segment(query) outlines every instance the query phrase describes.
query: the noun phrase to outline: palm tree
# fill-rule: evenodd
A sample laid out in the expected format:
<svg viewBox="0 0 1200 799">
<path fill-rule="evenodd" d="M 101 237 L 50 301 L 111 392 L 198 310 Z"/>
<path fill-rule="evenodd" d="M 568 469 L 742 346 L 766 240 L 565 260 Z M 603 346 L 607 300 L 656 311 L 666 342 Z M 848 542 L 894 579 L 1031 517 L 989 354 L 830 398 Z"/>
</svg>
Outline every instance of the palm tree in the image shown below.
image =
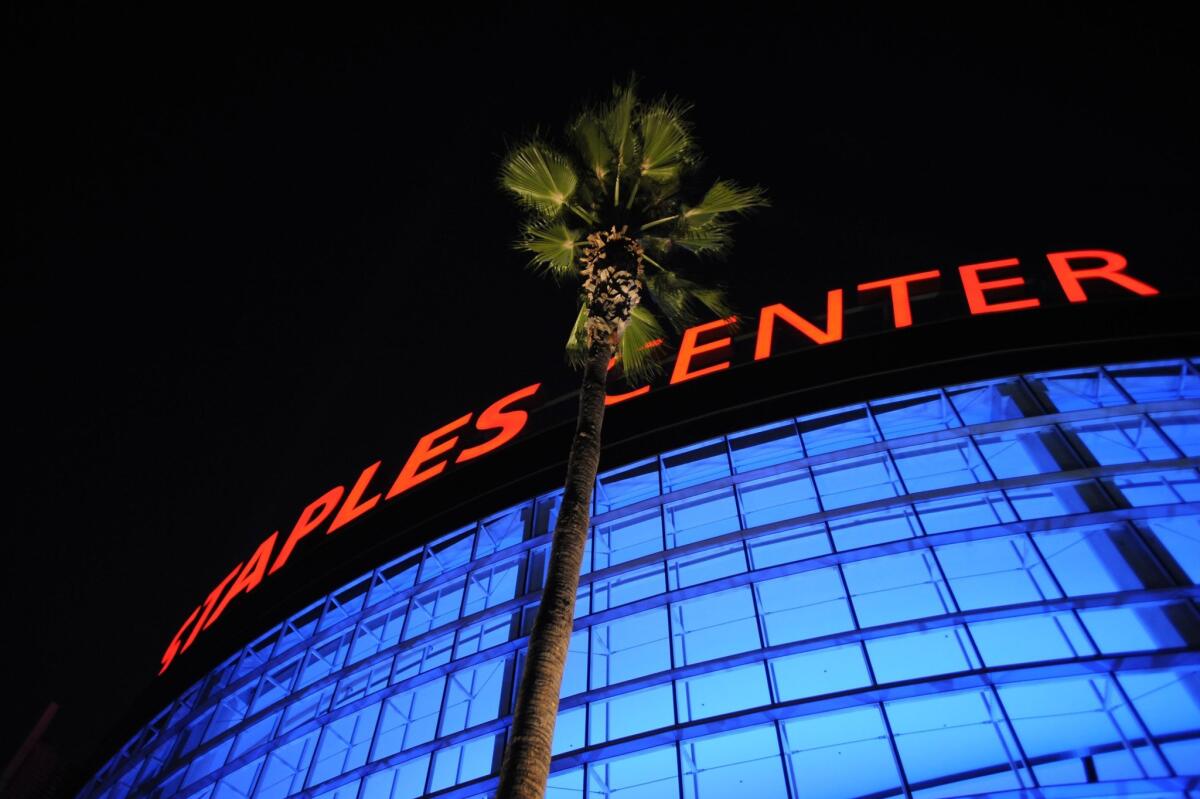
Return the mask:
<svg viewBox="0 0 1200 799">
<path fill-rule="evenodd" d="M 627 378 L 647 378 L 660 368 L 649 347 L 664 336 L 663 321 L 679 330 L 709 313 L 723 319 L 731 314 L 721 290 L 696 284 L 668 266 L 678 255 L 719 256 L 729 249 L 731 217 L 766 204 L 762 190 L 717 180 L 693 205 L 687 202 L 697 152 L 684 105 L 670 100 L 640 103 L 632 84 L 615 88 L 610 102 L 585 110 L 567 127 L 573 150 L 560 152 L 538 138 L 512 149 L 502 162 L 501 182 L 528 214 L 517 248 L 531 254 L 530 267 L 559 282 L 578 284 L 579 311 L 567 341 L 567 355 L 583 372 L 577 425 L 568 461 L 564 493 L 553 535 L 551 556 L 541 603 L 532 630 L 497 792 L 502 799 L 530 799 L 543 796 L 548 776 L 560 688 L 570 639 L 581 564 L 589 526 L 591 497 L 598 466 L 608 371 L 614 359 L 620 362 Z"/>
</svg>

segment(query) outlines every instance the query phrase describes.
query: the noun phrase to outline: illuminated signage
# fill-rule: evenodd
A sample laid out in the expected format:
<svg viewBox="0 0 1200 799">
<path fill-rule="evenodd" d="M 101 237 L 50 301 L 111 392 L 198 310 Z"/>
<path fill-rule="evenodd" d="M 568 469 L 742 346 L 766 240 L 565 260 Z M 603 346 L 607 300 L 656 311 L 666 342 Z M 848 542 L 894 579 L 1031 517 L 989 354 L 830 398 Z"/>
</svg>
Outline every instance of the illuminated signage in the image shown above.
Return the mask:
<svg viewBox="0 0 1200 799">
<path fill-rule="evenodd" d="M 303 541 L 325 526 L 325 535 L 334 534 L 344 526 L 420 484 L 445 472 L 447 468 L 483 456 L 513 441 L 526 426 L 530 414 L 521 407 L 536 396 L 542 384 L 533 384 L 500 398 L 477 415 L 468 412 L 420 438 L 389 486 L 376 480 L 382 464 L 379 460 L 363 470 L 348 491 L 343 485 L 333 487 L 304 508 L 285 538 L 276 531 L 261 542 L 247 560 L 233 568 L 189 615 L 162 656 L 160 674 L 222 615 L 232 600 L 255 589 L 267 577 L 284 568 Z M 1016 258 L 959 266 L 958 277 L 971 315 L 1011 312 L 1039 307 L 1040 299 L 1030 295 Z M 1157 295 L 1158 290 L 1126 273 L 1127 259 L 1116 253 L 1099 249 L 1047 254 L 1047 260 L 1067 299 L 1072 303 L 1088 302 L 1086 286 L 1099 280 L 1140 296 Z M 754 361 L 765 360 L 773 356 L 776 331 L 789 328 L 819 346 L 843 340 L 844 289 L 828 291 L 824 327 L 818 326 L 780 302 L 761 309 L 755 334 Z M 668 382 L 673 385 L 729 369 L 733 341 L 729 327 L 737 320 L 732 317 L 695 326 L 683 331 Z M 895 329 L 913 325 L 909 287 L 941 278 L 940 270 L 930 270 L 857 285 L 857 293 L 871 299 L 881 298 L 890 303 Z M 607 397 L 606 405 L 616 404 L 650 393 L 650 385 Z M 648 350 L 663 345 L 661 339 L 647 343 Z"/>
</svg>

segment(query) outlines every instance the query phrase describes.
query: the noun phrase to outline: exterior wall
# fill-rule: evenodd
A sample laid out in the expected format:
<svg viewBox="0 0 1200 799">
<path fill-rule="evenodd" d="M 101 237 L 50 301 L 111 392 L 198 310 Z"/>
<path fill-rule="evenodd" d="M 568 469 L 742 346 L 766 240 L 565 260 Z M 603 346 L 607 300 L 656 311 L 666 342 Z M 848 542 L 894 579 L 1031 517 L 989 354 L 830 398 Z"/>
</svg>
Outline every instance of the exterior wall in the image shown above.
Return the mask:
<svg viewBox="0 0 1200 799">
<path fill-rule="evenodd" d="M 550 797 L 942 797 L 1038 789 L 1044 796 L 1185 796 L 1200 783 L 1200 462 L 1200 373 L 1192 362 L 1166 361 L 1021 376 L 894 397 L 765 425 L 697 443 L 610 471 L 598 479 L 593 530 L 561 705 Z M 166 708 L 98 774 L 82 795 L 104 799 L 132 796 L 277 799 L 300 794 L 341 799 L 488 796 L 498 764 L 527 627 L 536 608 L 557 501 L 553 493 L 484 519 L 367 573 L 261 635 Z"/>
</svg>

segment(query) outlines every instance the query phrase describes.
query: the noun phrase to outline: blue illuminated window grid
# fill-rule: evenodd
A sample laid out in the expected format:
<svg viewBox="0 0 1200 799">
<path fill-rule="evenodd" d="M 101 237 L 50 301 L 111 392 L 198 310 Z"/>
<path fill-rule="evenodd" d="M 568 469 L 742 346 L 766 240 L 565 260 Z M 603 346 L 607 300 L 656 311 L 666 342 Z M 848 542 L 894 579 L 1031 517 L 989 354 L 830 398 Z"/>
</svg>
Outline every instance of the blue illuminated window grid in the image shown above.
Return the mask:
<svg viewBox="0 0 1200 799">
<path fill-rule="evenodd" d="M 600 475 L 596 492 L 596 523 L 564 685 L 559 757 L 584 753 L 582 765 L 555 772 L 548 796 L 606 796 L 608 790 L 670 790 L 672 796 L 723 796 L 731 784 L 759 786 L 764 795 L 907 795 L 933 797 L 995 790 L 1157 779 L 1170 796 L 1200 762 L 1196 651 L 1200 641 L 1194 587 L 1200 567 L 1200 477 L 1192 467 L 1200 447 L 1200 376 L 1188 361 L 1166 361 L 1025 375 L 863 403 L 705 441 Z M 522 636 L 543 578 L 545 543 L 562 492 L 555 493 L 452 532 L 315 602 L 251 643 L 166 710 L 100 772 L 88 796 L 287 797 L 304 788 L 329 799 L 486 794 L 502 749 Z M 1019 679 L 954 692 L 935 686 L 1000 668 Z M 681 724 L 677 744 L 638 749 L 639 736 Z M 1021 669 L 1050 663 L 1062 672 L 1051 680 L 1020 679 Z M 1064 712 L 1071 718 L 1071 747 L 1047 741 Z M 763 726 L 747 711 L 778 704 L 779 720 Z M 823 784 L 830 746 L 847 758 Z M 822 709 L 839 696 L 859 696 L 856 709 Z M 884 685 L 907 685 L 911 699 L 880 693 Z"/>
</svg>

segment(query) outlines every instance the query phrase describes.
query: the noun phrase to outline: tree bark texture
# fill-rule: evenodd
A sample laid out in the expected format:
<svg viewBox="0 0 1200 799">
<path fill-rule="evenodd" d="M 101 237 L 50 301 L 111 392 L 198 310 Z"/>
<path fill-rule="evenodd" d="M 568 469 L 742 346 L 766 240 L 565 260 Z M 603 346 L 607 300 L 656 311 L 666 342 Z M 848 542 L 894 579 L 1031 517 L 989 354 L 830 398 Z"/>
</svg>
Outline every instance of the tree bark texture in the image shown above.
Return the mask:
<svg viewBox="0 0 1200 799">
<path fill-rule="evenodd" d="M 573 625 L 580 570 L 589 528 L 591 500 L 599 463 L 609 361 L 615 349 L 608 340 L 590 343 L 581 390 L 577 425 L 568 461 L 564 494 L 554 531 L 547 578 L 531 634 L 501 771 L 497 799 L 541 799 L 544 795 L 551 759 L 551 745 L 556 721 L 561 683 Z"/>
</svg>

